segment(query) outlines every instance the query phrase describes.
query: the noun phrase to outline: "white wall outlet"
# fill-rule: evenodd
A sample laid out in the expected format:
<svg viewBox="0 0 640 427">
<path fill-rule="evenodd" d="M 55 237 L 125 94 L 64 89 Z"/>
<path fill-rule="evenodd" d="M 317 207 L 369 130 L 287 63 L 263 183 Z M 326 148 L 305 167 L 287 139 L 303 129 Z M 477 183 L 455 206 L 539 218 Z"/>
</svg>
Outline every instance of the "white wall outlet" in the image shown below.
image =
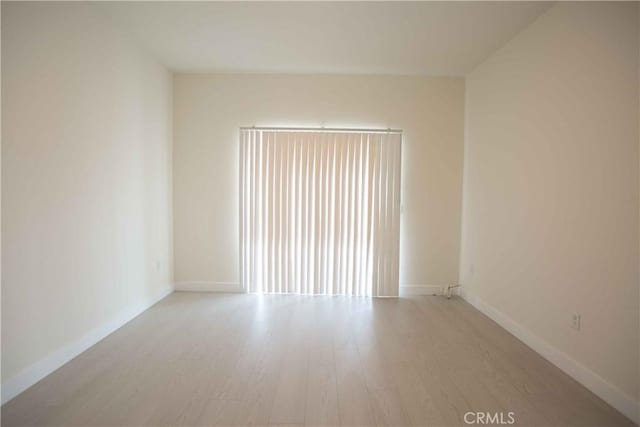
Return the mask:
<svg viewBox="0 0 640 427">
<path fill-rule="evenodd" d="M 158 271 L 159 273 L 161 265 L 161 264 L 159 260 L 156 260 L 155 267 L 156 267 L 156 271 Z"/>
<path fill-rule="evenodd" d="M 581 314 L 577 313 L 573 313 L 575 314 L 572 314 L 572 325 L 571 323 L 572 328 L 579 331 L 581 328 Z"/>
<path fill-rule="evenodd" d="M 469 273 L 470 277 L 473 277 L 475 272 L 475 266 L 472 262 L 469 267 Z"/>
</svg>

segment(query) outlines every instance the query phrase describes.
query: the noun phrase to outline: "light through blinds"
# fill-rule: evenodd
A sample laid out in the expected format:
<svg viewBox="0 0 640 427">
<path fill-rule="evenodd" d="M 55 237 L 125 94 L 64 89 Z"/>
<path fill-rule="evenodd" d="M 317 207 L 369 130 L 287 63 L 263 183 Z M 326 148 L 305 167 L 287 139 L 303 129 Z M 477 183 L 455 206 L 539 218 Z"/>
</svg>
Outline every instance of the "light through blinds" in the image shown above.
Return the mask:
<svg viewBox="0 0 640 427">
<path fill-rule="evenodd" d="M 242 286 L 247 292 L 377 296 L 398 296 L 398 282 L 400 198 L 401 133 L 396 131 L 302 130 L 242 128 L 240 133 L 240 257 Z"/>
</svg>

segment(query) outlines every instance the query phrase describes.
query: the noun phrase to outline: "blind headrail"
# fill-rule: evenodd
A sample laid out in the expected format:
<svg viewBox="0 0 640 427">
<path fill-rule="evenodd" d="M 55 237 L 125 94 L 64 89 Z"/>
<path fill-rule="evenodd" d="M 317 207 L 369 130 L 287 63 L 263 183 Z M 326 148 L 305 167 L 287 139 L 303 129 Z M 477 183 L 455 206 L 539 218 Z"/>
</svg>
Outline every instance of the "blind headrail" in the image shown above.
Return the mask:
<svg viewBox="0 0 640 427">
<path fill-rule="evenodd" d="M 350 128 L 329 128 L 321 127 L 317 128 L 309 127 L 266 127 L 244 126 L 239 128 L 242 130 L 268 131 L 287 132 L 329 132 L 358 133 L 381 133 L 402 134 L 402 129 L 372 129 Z"/>
</svg>

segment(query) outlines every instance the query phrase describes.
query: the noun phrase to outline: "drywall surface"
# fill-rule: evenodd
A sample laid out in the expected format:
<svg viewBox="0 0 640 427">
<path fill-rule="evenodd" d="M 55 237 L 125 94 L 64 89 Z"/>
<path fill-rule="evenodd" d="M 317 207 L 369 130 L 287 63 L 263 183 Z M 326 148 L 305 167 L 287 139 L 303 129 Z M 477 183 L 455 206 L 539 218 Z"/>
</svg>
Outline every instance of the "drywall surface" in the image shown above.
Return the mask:
<svg viewBox="0 0 640 427">
<path fill-rule="evenodd" d="M 638 398 L 639 283 L 638 262 L 638 16 L 636 3 L 558 3 L 470 74 L 466 81 L 465 169 L 460 277 L 465 291 L 568 357 L 582 373 L 605 388 L 629 409 Z M 572 314 L 581 314 L 581 330 L 572 329 Z"/>
<path fill-rule="evenodd" d="M 171 199 L 172 80 L 170 72 L 136 48 L 86 3 L 2 3 L 2 381 L 13 394 L 45 371 L 55 369 L 55 362 L 73 356 L 71 349 L 79 349 L 115 325 L 172 290 Z"/>
<path fill-rule="evenodd" d="M 175 278 L 177 283 L 192 283 L 191 288 L 232 290 L 237 288 L 239 277 L 238 250 L 238 228 L 239 126 L 280 126 L 374 128 L 398 128 L 404 131 L 402 154 L 402 202 L 400 258 L 400 285 L 440 285 L 457 281 L 458 272 L 463 149 L 464 81 L 458 78 L 302 75 L 217 75 L 179 74 L 174 77 L 174 214 Z"/>
</svg>

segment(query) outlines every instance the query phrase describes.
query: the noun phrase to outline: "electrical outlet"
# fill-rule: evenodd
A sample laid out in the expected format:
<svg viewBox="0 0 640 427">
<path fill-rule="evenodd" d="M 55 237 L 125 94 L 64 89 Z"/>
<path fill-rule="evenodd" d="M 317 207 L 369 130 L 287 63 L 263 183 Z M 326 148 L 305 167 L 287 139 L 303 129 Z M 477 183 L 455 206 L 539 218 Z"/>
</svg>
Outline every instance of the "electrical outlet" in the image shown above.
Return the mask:
<svg viewBox="0 0 640 427">
<path fill-rule="evenodd" d="M 159 260 L 156 260 L 155 267 L 156 267 L 156 271 L 158 271 L 159 273 L 161 265 L 161 264 Z"/>
<path fill-rule="evenodd" d="M 581 328 L 581 314 L 577 313 L 574 313 L 572 316 L 572 325 L 571 323 L 572 328 L 579 331 Z"/>
<path fill-rule="evenodd" d="M 472 262 L 469 267 L 469 273 L 470 277 L 473 277 L 475 272 L 475 266 Z"/>
</svg>

